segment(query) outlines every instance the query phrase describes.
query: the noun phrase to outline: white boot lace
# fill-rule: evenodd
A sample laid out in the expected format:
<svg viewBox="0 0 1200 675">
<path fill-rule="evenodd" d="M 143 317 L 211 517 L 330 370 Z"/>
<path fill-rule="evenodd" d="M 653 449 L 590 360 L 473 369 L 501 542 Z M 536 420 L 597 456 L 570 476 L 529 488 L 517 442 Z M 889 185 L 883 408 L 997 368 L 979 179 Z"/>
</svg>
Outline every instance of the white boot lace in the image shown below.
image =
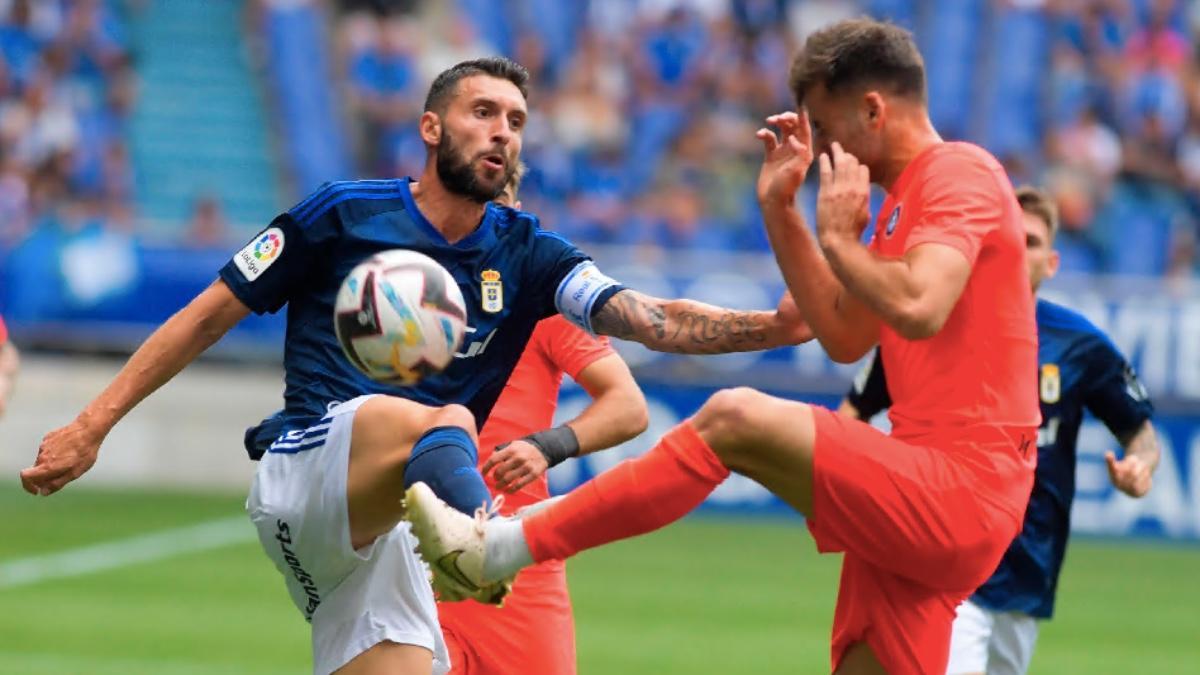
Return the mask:
<svg viewBox="0 0 1200 675">
<path fill-rule="evenodd" d="M 483 536 L 486 524 L 490 519 L 499 514 L 501 508 L 504 502 L 504 494 L 495 496 L 489 508 L 485 503 L 476 509 L 474 515 L 476 532 Z"/>
</svg>

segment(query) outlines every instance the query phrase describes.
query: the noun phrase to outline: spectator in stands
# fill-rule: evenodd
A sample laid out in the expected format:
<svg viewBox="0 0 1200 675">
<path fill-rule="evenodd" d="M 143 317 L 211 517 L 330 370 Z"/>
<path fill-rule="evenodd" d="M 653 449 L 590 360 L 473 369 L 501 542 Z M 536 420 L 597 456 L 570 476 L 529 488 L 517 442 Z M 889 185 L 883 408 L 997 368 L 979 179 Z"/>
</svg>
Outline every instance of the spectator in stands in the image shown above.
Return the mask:
<svg viewBox="0 0 1200 675">
<path fill-rule="evenodd" d="M 199 248 L 227 248 L 231 239 L 228 223 L 226 219 L 219 199 L 211 193 L 202 193 L 196 198 L 188 225 L 186 239 L 188 246 Z"/>
</svg>

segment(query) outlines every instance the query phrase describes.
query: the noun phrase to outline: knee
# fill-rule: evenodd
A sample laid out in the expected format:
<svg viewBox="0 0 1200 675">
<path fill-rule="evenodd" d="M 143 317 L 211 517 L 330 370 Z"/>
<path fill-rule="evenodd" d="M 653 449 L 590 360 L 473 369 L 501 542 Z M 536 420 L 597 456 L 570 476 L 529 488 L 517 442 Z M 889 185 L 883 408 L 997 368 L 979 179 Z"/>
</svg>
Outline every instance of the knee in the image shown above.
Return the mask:
<svg viewBox="0 0 1200 675">
<path fill-rule="evenodd" d="M 474 416 L 466 406 L 455 404 L 450 404 L 434 410 L 429 427 L 436 427 L 449 426 L 462 428 L 468 432 L 473 439 L 477 440 L 477 430 Z"/>
<path fill-rule="evenodd" d="M 746 387 L 719 390 L 702 406 L 692 420 L 694 427 L 719 456 L 742 444 L 753 432 L 755 426 L 754 413 L 756 404 L 760 404 L 766 395 Z"/>
</svg>

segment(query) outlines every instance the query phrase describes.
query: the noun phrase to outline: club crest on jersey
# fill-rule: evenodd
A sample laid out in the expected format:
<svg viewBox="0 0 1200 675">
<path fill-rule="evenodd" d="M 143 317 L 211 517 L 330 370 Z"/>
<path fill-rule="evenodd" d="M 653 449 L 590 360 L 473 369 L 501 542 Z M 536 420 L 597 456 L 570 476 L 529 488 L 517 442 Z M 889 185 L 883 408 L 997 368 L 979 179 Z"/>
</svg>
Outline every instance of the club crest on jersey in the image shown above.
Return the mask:
<svg viewBox="0 0 1200 675">
<path fill-rule="evenodd" d="M 500 273 L 496 270 L 488 269 L 481 272 L 481 289 L 482 307 L 483 311 L 490 313 L 497 313 L 503 310 L 503 290 Z"/>
<path fill-rule="evenodd" d="M 1061 394 L 1061 383 L 1059 367 L 1055 364 L 1044 364 L 1041 368 L 1039 382 L 1040 397 L 1043 403 L 1050 404 L 1056 403 L 1060 400 Z"/>
<path fill-rule="evenodd" d="M 897 204 L 891 213 L 886 224 L 885 231 L 885 236 L 891 236 L 893 233 L 898 223 L 901 212 L 901 205 Z"/>
</svg>

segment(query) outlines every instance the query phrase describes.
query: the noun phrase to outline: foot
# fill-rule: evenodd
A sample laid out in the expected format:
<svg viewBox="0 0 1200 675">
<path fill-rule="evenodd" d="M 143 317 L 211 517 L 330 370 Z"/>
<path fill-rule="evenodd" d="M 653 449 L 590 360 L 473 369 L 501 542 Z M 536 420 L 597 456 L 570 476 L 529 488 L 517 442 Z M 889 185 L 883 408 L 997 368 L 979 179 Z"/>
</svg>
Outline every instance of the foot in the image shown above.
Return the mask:
<svg viewBox="0 0 1200 675">
<path fill-rule="evenodd" d="M 442 601 L 455 601 L 470 598 L 486 604 L 500 605 L 511 589 L 512 579 L 488 580 L 484 578 L 485 541 L 486 527 L 491 514 L 483 507 L 477 510 L 474 519 L 460 512 L 439 499 L 425 483 L 417 482 L 407 490 L 405 499 L 406 507 L 405 519 L 411 522 L 413 533 L 418 540 L 418 552 L 432 570 L 434 590 Z"/>
</svg>

